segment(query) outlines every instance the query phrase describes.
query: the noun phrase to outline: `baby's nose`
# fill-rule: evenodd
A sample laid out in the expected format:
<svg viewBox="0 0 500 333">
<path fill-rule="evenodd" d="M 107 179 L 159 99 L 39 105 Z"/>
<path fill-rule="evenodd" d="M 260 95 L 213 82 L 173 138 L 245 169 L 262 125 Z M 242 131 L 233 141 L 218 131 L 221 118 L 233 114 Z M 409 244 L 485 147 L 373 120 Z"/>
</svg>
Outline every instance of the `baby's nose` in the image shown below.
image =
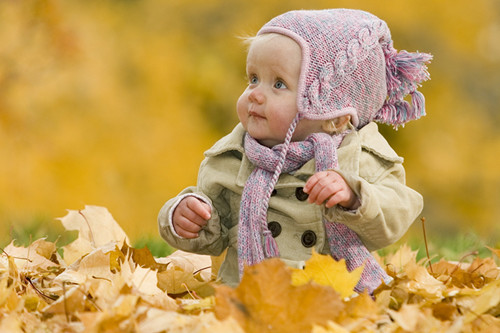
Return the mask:
<svg viewBox="0 0 500 333">
<path fill-rule="evenodd" d="M 261 88 L 257 87 L 252 90 L 249 95 L 249 100 L 256 103 L 261 104 L 265 101 L 265 95 Z"/>
</svg>

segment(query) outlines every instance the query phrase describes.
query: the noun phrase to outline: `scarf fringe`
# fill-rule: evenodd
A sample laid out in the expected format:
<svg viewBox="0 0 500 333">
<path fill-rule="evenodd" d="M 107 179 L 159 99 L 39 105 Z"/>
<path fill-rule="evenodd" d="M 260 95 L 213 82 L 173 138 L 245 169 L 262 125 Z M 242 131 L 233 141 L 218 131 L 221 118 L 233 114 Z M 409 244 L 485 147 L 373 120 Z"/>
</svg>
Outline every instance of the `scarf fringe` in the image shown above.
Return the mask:
<svg viewBox="0 0 500 333">
<path fill-rule="evenodd" d="M 264 254 L 265 258 L 268 258 L 279 257 L 279 251 L 278 246 L 276 241 L 272 236 L 271 232 L 269 230 L 265 230 L 267 231 L 264 231 Z"/>
</svg>

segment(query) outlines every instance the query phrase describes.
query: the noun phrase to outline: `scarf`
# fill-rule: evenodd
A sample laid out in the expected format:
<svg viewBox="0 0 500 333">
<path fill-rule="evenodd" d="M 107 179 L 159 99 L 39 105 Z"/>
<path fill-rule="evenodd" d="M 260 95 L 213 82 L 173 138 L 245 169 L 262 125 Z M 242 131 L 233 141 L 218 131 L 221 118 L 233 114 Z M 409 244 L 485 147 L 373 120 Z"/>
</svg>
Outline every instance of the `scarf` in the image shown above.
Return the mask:
<svg viewBox="0 0 500 333">
<path fill-rule="evenodd" d="M 298 169 L 311 159 L 315 159 L 317 172 L 338 167 L 337 149 L 346 134 L 332 136 L 325 133 L 313 133 L 303 141 L 297 142 L 290 142 L 286 154 L 285 161 L 281 161 L 285 144 L 277 145 L 271 148 L 264 146 L 259 143 L 247 133 L 244 139 L 244 146 L 245 152 L 250 161 L 256 166 L 247 180 L 243 190 L 240 208 L 240 216 L 238 232 L 238 255 L 240 278 L 245 265 L 253 265 L 271 257 L 279 257 L 279 250 L 276 242 L 267 226 L 267 213 L 270 197 L 278 178 L 275 171 L 282 165 L 281 172 L 288 173 Z M 380 266 L 372 255 L 363 244 L 356 233 L 343 224 L 329 221 L 323 219 L 324 226 L 332 257 L 337 260 L 345 259 L 348 270 L 350 271 L 364 264 L 365 266 L 359 282 L 354 289 L 358 292 L 368 290 L 371 294 L 379 285 L 383 279 L 387 284 L 391 279 Z"/>
</svg>

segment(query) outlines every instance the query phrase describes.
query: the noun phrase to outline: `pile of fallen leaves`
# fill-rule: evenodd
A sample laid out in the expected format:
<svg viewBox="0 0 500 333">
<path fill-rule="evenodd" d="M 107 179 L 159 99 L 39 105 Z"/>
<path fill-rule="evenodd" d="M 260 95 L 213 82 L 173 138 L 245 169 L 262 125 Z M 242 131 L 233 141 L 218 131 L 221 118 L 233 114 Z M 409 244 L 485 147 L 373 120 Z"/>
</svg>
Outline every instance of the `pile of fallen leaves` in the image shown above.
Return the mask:
<svg viewBox="0 0 500 333">
<path fill-rule="evenodd" d="M 393 280 L 389 285 L 382 285 L 373 296 L 352 293 L 361 271 L 347 272 L 344 262 L 337 262 L 329 257 L 314 253 L 304 270 L 290 270 L 279 259 L 272 259 L 246 269 L 241 284 L 235 289 L 214 282 L 211 258 L 178 251 L 165 258 L 154 258 L 148 249 L 136 249 L 129 246 L 127 236 L 104 207 L 87 206 L 84 210 L 70 212 L 60 220 L 67 230 L 78 230 L 79 238 L 62 248 L 64 257 L 60 255 L 56 245 L 43 239 L 37 240 L 27 247 L 18 247 L 12 243 L 4 249 L 0 258 L 0 332 L 7 332 L 300 332 L 500 332 L 500 270 L 493 258 L 478 258 L 467 264 L 442 260 L 431 265 L 426 261 L 417 262 L 416 253 L 406 246 L 401 247 L 395 254 L 379 259 Z M 500 250 L 490 249 L 498 257 Z"/>
</svg>

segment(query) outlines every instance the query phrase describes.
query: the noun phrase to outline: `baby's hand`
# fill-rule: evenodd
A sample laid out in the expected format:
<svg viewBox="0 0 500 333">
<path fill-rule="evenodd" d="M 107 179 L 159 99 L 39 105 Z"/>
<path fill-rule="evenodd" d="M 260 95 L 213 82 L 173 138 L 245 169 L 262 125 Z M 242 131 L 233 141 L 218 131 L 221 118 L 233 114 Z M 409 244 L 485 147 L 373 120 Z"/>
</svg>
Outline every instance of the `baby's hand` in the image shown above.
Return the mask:
<svg viewBox="0 0 500 333">
<path fill-rule="evenodd" d="M 349 209 L 357 209 L 360 204 L 356 195 L 349 186 L 341 175 L 334 171 L 321 171 L 323 172 L 318 172 L 309 178 L 304 188 L 304 192 L 308 194 L 308 202 L 320 205 L 324 203 L 327 208 L 330 208 L 338 204 L 343 207 Z"/>
<path fill-rule="evenodd" d="M 172 221 L 174 229 L 179 236 L 186 238 L 198 238 L 198 233 L 207 223 L 211 216 L 211 209 L 209 205 L 193 196 L 188 196 L 182 199 L 175 209 L 173 214 Z"/>
</svg>

